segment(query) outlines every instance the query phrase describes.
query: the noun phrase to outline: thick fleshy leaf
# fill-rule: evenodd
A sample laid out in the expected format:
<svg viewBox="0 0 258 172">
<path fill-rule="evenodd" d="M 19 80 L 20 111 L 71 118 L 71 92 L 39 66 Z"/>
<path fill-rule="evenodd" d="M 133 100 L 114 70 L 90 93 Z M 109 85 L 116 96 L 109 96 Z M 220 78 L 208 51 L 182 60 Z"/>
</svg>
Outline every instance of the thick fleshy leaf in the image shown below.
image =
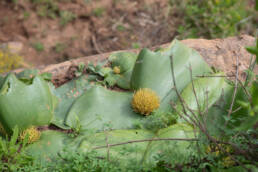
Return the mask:
<svg viewBox="0 0 258 172">
<path fill-rule="evenodd" d="M 170 127 L 160 130 L 157 135 L 147 130 L 117 130 L 109 131 L 98 133 L 90 137 L 86 137 L 81 143 L 79 149 L 85 152 L 91 150 L 95 150 L 101 156 L 105 158 L 107 157 L 108 148 L 106 147 L 107 143 L 112 146 L 109 147 L 109 152 L 110 160 L 119 160 L 120 164 L 125 164 L 133 161 L 138 163 L 142 163 L 155 164 L 155 156 L 167 150 L 177 153 L 183 154 L 187 153 L 190 142 L 186 141 L 148 141 L 152 139 L 165 138 L 178 138 L 185 139 L 194 138 L 193 129 L 187 125 L 181 124 L 179 125 L 177 124 Z M 141 140 L 141 142 L 126 143 L 132 141 L 138 141 Z M 120 145 L 114 145 L 118 143 Z M 195 152 L 192 149 L 191 152 Z"/>
<path fill-rule="evenodd" d="M 99 130 L 103 129 L 104 125 L 108 125 L 114 129 L 126 129 L 132 127 L 134 119 L 140 118 L 141 116 L 133 112 L 131 105 L 132 93 L 117 92 L 108 90 L 103 87 L 99 86 L 95 86 L 86 92 L 79 98 L 75 102 L 72 106 L 67 116 L 66 120 L 66 124 L 75 129 L 79 125 L 84 129 L 94 128 Z"/>
<path fill-rule="evenodd" d="M 65 119 L 67 114 L 68 114 L 69 110 L 73 103 L 78 97 L 82 95 L 84 91 L 85 91 L 91 87 L 91 85 L 87 76 L 82 76 L 69 82 L 63 85 L 55 90 L 55 94 L 59 99 L 59 104 L 55 110 L 55 115 L 53 120 L 52 123 L 53 124 L 63 129 L 66 129 L 71 128 L 63 123 Z"/>
<path fill-rule="evenodd" d="M 131 69 L 127 71 L 122 74 L 119 74 L 117 80 L 117 85 L 121 88 L 126 89 L 130 89 L 130 85 L 132 70 L 134 68 L 131 68 Z"/>
<path fill-rule="evenodd" d="M 39 76 L 34 77 L 31 84 L 26 84 L 16 78 L 14 74 L 9 74 L 5 79 L 0 90 L 0 120 L 7 133 L 11 133 L 13 128 L 17 125 L 21 130 L 26 128 L 32 125 L 38 126 L 42 125 L 46 125 L 50 123 L 52 119 L 54 114 L 54 110 L 57 104 L 57 98 L 52 94 L 51 89 L 48 83 L 43 79 Z"/>
<path fill-rule="evenodd" d="M 218 100 L 210 107 L 205 116 L 206 116 L 206 123 L 209 124 L 207 127 L 208 130 L 211 135 L 219 137 L 221 133 L 221 130 L 224 126 L 225 128 L 225 120 L 227 116 L 230 104 L 231 103 L 226 101 L 232 101 L 233 90 L 234 90 L 231 84 L 229 84 L 226 82 L 224 82 L 224 84 L 222 92 Z"/>
<path fill-rule="evenodd" d="M 65 133 L 63 133 L 61 132 L 48 130 L 41 133 L 41 135 L 40 140 L 26 147 L 25 151 L 34 158 L 42 163 L 46 163 L 52 161 L 58 156 L 58 152 L 62 151 L 65 147 L 67 144 L 71 142 L 71 138 Z"/>
<path fill-rule="evenodd" d="M 225 85 L 224 77 L 218 77 L 224 74 L 222 73 L 218 73 L 216 74 L 215 74 L 210 77 L 200 78 L 195 80 L 191 83 L 182 91 L 181 96 L 187 106 L 196 113 L 197 117 L 198 116 L 199 110 L 203 113 L 204 111 L 209 109 L 221 96 L 223 89 Z M 183 109 L 180 100 L 178 100 L 177 105 L 177 110 L 182 112 Z M 191 116 L 191 114 L 188 109 L 186 109 L 187 113 Z M 195 96 L 193 89 L 193 85 L 196 94 Z"/>
<path fill-rule="evenodd" d="M 79 150 L 81 150 L 85 152 L 92 150 L 96 150 L 99 155 L 105 158 L 106 158 L 107 154 L 107 148 L 105 147 L 107 143 L 108 140 L 108 144 L 111 144 L 124 143 L 128 141 L 137 140 L 150 139 L 156 136 L 152 133 L 146 130 L 112 130 L 114 131 L 101 132 L 86 138 L 82 141 Z M 119 160 L 120 163 L 124 163 L 124 161 L 128 161 L 128 162 L 133 159 L 137 162 L 141 161 L 145 152 L 149 142 L 139 142 L 137 143 L 127 144 L 123 144 L 119 146 L 116 146 L 110 147 L 110 155 L 111 160 Z M 102 147 L 98 149 L 94 149 L 97 147 Z"/>
<path fill-rule="evenodd" d="M 133 70 L 131 81 L 131 87 L 136 90 L 140 88 L 150 88 L 158 94 L 162 101 L 161 107 L 164 109 L 168 108 L 169 102 L 172 101 L 176 101 L 177 97 L 174 90 L 172 90 L 173 84 L 171 65 L 171 60 L 170 56 L 173 55 L 173 63 L 176 82 L 178 91 L 181 91 L 190 83 L 191 79 L 189 67 L 191 66 L 193 78 L 198 75 L 202 75 L 211 72 L 211 70 L 209 67 L 201 57 L 198 52 L 192 49 L 187 47 L 178 41 L 176 40 L 172 42 L 169 48 L 165 49 L 161 51 L 153 52 L 147 49 L 144 49 L 140 52 Z"/>
<path fill-rule="evenodd" d="M 27 69 L 25 70 L 24 70 L 21 72 L 17 74 L 16 75 L 17 78 L 25 83 L 30 84 L 31 84 L 32 81 L 34 77 L 38 75 L 42 77 L 40 78 L 42 78 L 47 81 L 51 81 L 52 77 L 52 74 L 50 73 L 42 73 L 41 75 L 38 69 Z"/>
<path fill-rule="evenodd" d="M 137 58 L 137 55 L 135 53 L 129 52 L 118 52 L 111 54 L 109 58 L 109 62 L 110 61 L 113 68 L 115 67 L 119 67 L 121 73 L 123 73 L 131 69 L 134 65 Z"/>
<path fill-rule="evenodd" d="M 186 160 L 192 153 L 197 152 L 192 148 L 194 147 L 190 147 L 190 146 L 192 142 L 190 141 L 155 141 L 157 142 L 152 142 L 150 146 L 148 148 L 148 153 L 147 153 L 145 158 L 146 162 L 149 162 L 154 161 L 155 157 L 156 156 L 160 153 L 167 152 L 173 152 L 170 154 L 174 154 L 175 158 L 171 157 L 176 165 L 177 162 L 182 162 L 184 157 Z M 194 138 L 194 135 L 193 128 L 188 125 L 184 124 L 176 124 L 167 128 L 161 129 L 157 134 L 157 138 L 173 138 L 186 139 L 190 139 Z M 178 158 L 180 157 L 181 159 Z"/>
</svg>

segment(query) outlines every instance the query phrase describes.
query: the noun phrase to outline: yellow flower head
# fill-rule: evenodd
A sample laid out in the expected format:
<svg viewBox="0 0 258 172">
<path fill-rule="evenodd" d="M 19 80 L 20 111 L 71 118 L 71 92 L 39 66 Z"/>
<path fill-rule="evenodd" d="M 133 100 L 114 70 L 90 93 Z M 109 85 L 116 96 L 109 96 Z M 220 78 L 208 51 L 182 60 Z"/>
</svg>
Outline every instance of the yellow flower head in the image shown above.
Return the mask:
<svg viewBox="0 0 258 172">
<path fill-rule="evenodd" d="M 113 68 L 113 72 L 116 74 L 120 74 L 121 70 L 120 71 L 120 67 L 116 66 Z"/>
<path fill-rule="evenodd" d="M 142 88 L 144 89 L 140 89 L 134 94 L 133 99 L 131 103 L 134 110 L 134 111 L 143 115 L 148 115 L 156 109 L 158 109 L 160 105 L 160 101 L 159 98 L 155 92 L 150 89 L 146 88 Z"/>
<path fill-rule="evenodd" d="M 22 139 L 23 141 L 28 133 L 28 143 L 32 143 L 38 140 L 39 140 L 41 134 L 40 131 L 37 130 L 37 128 L 32 126 L 32 127 L 27 129 L 22 132 L 21 132 L 20 137 L 21 141 Z"/>
</svg>

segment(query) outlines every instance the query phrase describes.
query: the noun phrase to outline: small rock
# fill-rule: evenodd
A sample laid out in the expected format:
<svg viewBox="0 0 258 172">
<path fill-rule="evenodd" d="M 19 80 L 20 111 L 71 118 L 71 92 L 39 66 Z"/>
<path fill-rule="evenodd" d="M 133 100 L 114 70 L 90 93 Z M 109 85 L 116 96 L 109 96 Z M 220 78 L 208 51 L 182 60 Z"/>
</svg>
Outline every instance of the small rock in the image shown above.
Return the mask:
<svg viewBox="0 0 258 172">
<path fill-rule="evenodd" d="M 0 48 L 5 50 L 9 50 L 11 53 L 15 53 L 15 54 L 19 53 L 22 49 L 23 48 L 23 44 L 20 42 L 6 42 L 8 43 L 4 43 L 0 45 Z"/>
</svg>

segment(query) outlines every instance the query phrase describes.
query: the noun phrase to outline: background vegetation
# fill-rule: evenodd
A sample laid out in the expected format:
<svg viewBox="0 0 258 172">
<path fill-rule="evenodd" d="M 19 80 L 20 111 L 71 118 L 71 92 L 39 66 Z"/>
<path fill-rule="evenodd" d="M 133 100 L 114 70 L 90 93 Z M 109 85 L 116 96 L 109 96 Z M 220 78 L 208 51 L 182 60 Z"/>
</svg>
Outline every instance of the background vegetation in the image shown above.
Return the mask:
<svg viewBox="0 0 258 172">
<path fill-rule="evenodd" d="M 84 3 L 85 7 L 81 7 L 82 10 L 87 12 L 79 12 L 70 8 L 66 8 L 66 6 L 75 6 L 80 2 L 74 2 L 70 0 L 12 0 L 12 4 L 8 3 L 3 7 L 20 15 L 14 16 L 16 22 L 23 21 L 25 28 L 25 36 L 27 40 L 24 42 L 25 48 L 21 54 L 25 59 L 31 59 L 26 63 L 33 64 L 47 64 L 54 63 L 80 56 L 84 56 L 109 51 L 133 48 L 148 47 L 161 44 L 166 43 L 175 38 L 183 39 L 192 38 L 205 38 L 209 39 L 216 38 L 223 38 L 236 35 L 243 33 L 254 36 L 258 25 L 258 15 L 254 8 L 255 3 L 254 0 L 210 0 L 206 1 L 200 0 L 179 0 L 155 1 L 154 5 L 148 2 L 140 2 L 135 8 L 134 13 L 132 10 L 120 11 L 120 5 L 124 6 L 134 4 L 123 0 L 113 0 L 114 12 L 105 6 L 104 1 L 88 1 L 81 0 L 80 3 Z M 75 31 L 71 30 L 71 36 L 75 32 L 81 32 L 81 30 L 76 30 L 75 23 L 83 23 L 89 20 L 91 26 L 90 35 L 84 35 L 92 38 L 84 45 L 80 43 L 83 42 L 75 35 L 66 40 L 66 32 L 62 33 L 68 26 L 72 26 Z M 54 31 L 46 31 L 35 19 L 45 24 L 52 23 L 58 24 L 53 26 L 57 28 L 62 35 L 58 36 L 56 43 L 49 47 L 49 40 L 45 38 Z M 0 22 L 0 28 L 8 25 L 5 23 L 11 22 L 11 17 L 5 16 Z M 18 65 L 12 65 L 13 62 L 5 61 L 5 68 L 9 70 L 16 68 Z M 144 29 L 144 33 L 138 33 L 142 25 L 147 25 L 144 23 L 154 23 L 148 25 L 149 30 Z M 110 30 L 110 34 L 104 34 L 96 32 L 99 28 Z M 134 18 L 139 18 L 139 25 L 133 23 Z M 117 37 L 117 42 L 112 41 L 111 37 Z M 115 21 L 108 21 L 115 16 Z M 27 21 L 36 21 L 31 24 Z M 142 34 L 145 38 L 140 38 Z M 124 40 L 125 36 L 129 39 Z M 88 7 L 93 9 L 88 10 Z"/>
</svg>

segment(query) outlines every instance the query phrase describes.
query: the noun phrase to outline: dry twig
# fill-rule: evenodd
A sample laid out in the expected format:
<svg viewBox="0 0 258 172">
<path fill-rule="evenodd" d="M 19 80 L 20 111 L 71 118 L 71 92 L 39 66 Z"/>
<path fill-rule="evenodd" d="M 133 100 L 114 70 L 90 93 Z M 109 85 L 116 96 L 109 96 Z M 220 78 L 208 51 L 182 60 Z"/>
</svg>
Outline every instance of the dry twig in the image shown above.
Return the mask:
<svg viewBox="0 0 258 172">
<path fill-rule="evenodd" d="M 238 82 L 239 68 L 239 58 L 237 54 L 236 57 L 236 67 L 235 82 L 235 86 L 232 98 L 232 100 L 229 111 L 227 116 L 229 120 L 231 113 L 232 115 L 232 111 L 236 96 L 238 86 Z M 228 119 L 225 124 L 226 126 L 228 123 Z M 235 51 L 234 53 L 236 54 Z"/>
<path fill-rule="evenodd" d="M 147 139 L 137 140 L 133 140 L 125 142 L 118 143 L 112 144 L 108 144 L 109 147 L 119 146 L 122 145 L 134 143 L 144 142 L 157 141 L 198 141 L 198 139 L 192 138 L 153 138 L 151 139 Z M 107 146 L 106 144 L 105 146 L 101 146 L 95 147 L 92 149 L 97 149 L 106 148 Z"/>
</svg>

